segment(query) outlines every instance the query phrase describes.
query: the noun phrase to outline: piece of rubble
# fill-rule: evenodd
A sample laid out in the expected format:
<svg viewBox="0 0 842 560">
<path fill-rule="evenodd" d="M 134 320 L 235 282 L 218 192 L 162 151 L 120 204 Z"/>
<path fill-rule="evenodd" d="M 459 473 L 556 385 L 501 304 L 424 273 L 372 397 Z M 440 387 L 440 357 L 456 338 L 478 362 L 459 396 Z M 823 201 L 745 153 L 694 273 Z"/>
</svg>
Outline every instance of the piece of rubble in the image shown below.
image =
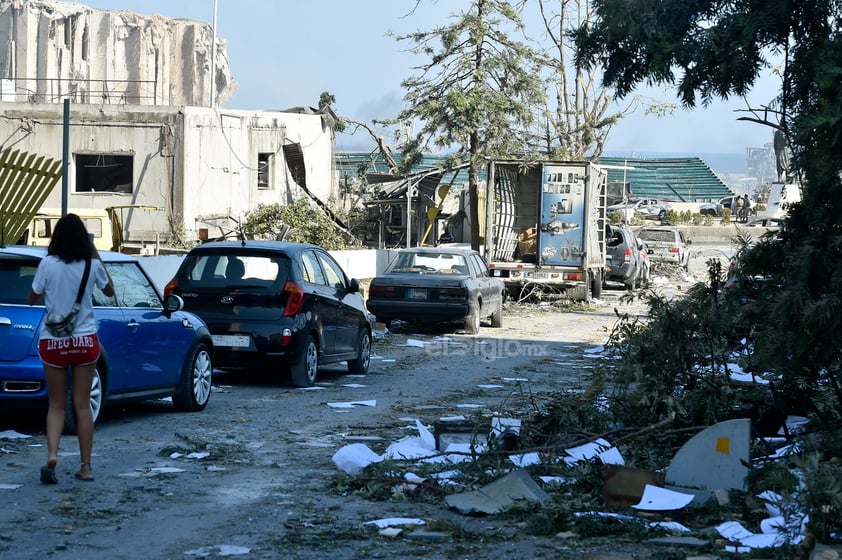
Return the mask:
<svg viewBox="0 0 842 560">
<path fill-rule="evenodd" d="M 499 513 L 519 500 L 538 501 L 546 501 L 551 497 L 540 488 L 525 470 L 519 469 L 475 491 L 450 495 L 446 499 L 447 505 L 465 515 L 471 515 L 480 513 L 489 514 Z"/>
</svg>

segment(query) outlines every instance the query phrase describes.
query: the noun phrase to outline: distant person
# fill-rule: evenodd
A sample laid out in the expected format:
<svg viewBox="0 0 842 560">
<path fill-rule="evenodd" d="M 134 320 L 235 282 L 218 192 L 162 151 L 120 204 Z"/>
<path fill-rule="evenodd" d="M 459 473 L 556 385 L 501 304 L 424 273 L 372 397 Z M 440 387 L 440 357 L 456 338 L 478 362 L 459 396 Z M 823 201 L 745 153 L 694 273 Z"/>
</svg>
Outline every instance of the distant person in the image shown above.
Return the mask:
<svg viewBox="0 0 842 560">
<path fill-rule="evenodd" d="M 81 464 L 75 478 L 89 482 L 94 479 L 91 466 L 94 427 L 90 403 L 94 370 L 100 355 L 100 348 L 92 303 L 92 290 L 96 285 L 109 297 L 114 295 L 113 283 L 81 219 L 76 214 L 67 214 L 56 223 L 45 258 L 41 260 L 34 276 L 28 299 L 30 306 L 45 300 L 45 316 L 68 315 L 78 302 L 75 324 L 66 328 L 69 332 L 54 331 L 43 320 L 39 340 L 39 353 L 45 373 L 49 402 L 46 422 L 47 440 L 47 465 L 41 468 L 40 481 L 46 484 L 57 484 L 55 472 L 61 435 L 64 428 L 68 375 L 72 373 L 72 402 L 76 417 Z"/>
<path fill-rule="evenodd" d="M 453 243 L 454 242 L 454 238 L 447 228 L 446 227 L 444 231 L 442 234 L 439 239 L 438 243 L 441 244 Z"/>
<path fill-rule="evenodd" d="M 743 221 L 744 217 L 744 208 L 745 202 L 742 196 L 737 195 L 736 200 L 736 214 L 735 219 L 739 222 Z"/>
</svg>

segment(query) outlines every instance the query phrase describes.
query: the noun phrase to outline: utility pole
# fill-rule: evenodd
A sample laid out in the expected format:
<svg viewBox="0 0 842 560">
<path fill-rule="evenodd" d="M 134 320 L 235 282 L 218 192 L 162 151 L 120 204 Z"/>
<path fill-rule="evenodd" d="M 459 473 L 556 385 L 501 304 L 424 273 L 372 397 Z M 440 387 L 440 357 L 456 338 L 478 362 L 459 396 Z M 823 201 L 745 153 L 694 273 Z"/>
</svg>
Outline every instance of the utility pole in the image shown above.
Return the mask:
<svg viewBox="0 0 842 560">
<path fill-rule="evenodd" d="M 212 40 L 212 47 L 210 61 L 211 61 L 210 76 L 210 94 L 209 107 L 214 108 L 215 106 L 215 78 L 216 70 L 215 65 L 217 45 L 217 14 L 218 0 L 214 0 L 213 17 L 212 29 L 213 33 Z"/>
</svg>

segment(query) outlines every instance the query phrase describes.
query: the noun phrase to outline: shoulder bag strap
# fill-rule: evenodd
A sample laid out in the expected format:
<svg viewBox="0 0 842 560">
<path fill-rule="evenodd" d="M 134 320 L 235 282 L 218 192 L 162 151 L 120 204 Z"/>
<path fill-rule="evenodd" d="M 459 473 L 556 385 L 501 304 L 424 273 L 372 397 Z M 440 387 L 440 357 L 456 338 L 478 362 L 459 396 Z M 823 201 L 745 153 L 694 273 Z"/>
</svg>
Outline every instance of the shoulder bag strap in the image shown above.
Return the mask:
<svg viewBox="0 0 842 560">
<path fill-rule="evenodd" d="M 84 271 L 81 281 L 76 300 L 76 304 L 80 303 L 83 296 L 89 275 L 91 266 L 91 259 L 86 259 Z"/>
</svg>

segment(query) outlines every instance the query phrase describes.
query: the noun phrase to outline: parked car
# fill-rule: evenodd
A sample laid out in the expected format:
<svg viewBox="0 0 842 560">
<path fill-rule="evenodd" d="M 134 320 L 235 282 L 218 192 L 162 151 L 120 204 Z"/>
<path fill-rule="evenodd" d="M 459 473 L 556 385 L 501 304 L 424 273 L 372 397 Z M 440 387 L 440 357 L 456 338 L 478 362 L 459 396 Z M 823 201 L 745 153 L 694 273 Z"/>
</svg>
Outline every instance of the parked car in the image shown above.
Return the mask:
<svg viewBox="0 0 842 560">
<path fill-rule="evenodd" d="M 606 239 L 606 269 L 605 280 L 622 282 L 629 289 L 648 285 L 650 277 L 650 265 L 648 255 L 645 247 L 631 229 L 620 227 L 608 227 Z"/>
<path fill-rule="evenodd" d="M 165 286 L 165 293 L 179 295 L 184 299 L 186 308 L 200 316 L 209 326 L 215 344 L 217 365 L 222 368 L 259 367 L 271 375 L 280 370 L 288 372 L 294 385 L 307 388 L 315 383 L 319 366 L 346 361 L 349 373 L 366 373 L 369 367 L 371 346 L 371 326 L 357 279 L 349 279 L 339 264 L 325 249 L 316 245 L 273 241 L 218 241 L 199 245 L 190 250 L 171 281 Z"/>
<path fill-rule="evenodd" d="M 162 298 L 135 257 L 101 250 L 101 256 L 113 280 L 116 295 L 108 298 L 96 287 L 93 292 L 94 310 L 102 352 L 94 373 L 91 406 L 95 423 L 104 406 L 126 401 L 171 397 L 176 410 L 199 411 L 206 407 L 211 393 L 214 348 L 210 333 L 201 318 L 182 310 L 184 302 L 177 296 Z M 0 248 L 0 285 L 5 286 L 0 295 L 0 406 L 47 407 L 47 390 L 43 369 L 38 353 L 38 340 L 45 309 L 43 305 L 28 306 L 27 298 L 37 266 L 46 255 L 46 247 L 7 246 Z M 71 407 L 67 407 L 65 426 L 68 431 L 75 432 L 75 416 Z"/>
<path fill-rule="evenodd" d="M 638 238 L 642 241 L 651 260 L 675 264 L 686 270 L 689 270 L 690 250 L 689 245 L 683 233 L 679 229 L 665 226 L 648 226 L 637 230 Z"/>
<path fill-rule="evenodd" d="M 736 210 L 734 203 L 734 195 L 730 196 L 724 197 L 713 203 L 701 204 L 699 211 L 702 215 L 706 215 L 714 217 L 721 217 L 724 209 L 729 209 L 732 214 L 732 218 L 736 218 L 735 214 Z M 753 204 L 749 211 L 750 215 L 756 215 L 756 209 Z"/>
<path fill-rule="evenodd" d="M 491 276 L 485 262 L 477 252 L 470 249 L 454 247 L 418 248 L 401 249 L 384 272 L 373 279 L 370 285 L 367 303 L 368 308 L 379 320 L 387 324 L 396 319 L 409 322 L 434 323 L 460 321 L 468 334 L 475 334 L 479 331 L 481 318 L 490 317 L 492 327 L 502 327 L 502 310 L 505 287 L 503 281 Z"/>
<path fill-rule="evenodd" d="M 667 211 L 671 210 L 672 206 L 669 202 L 658 199 L 650 198 L 631 198 L 625 203 L 612 204 L 605 209 L 609 213 L 615 212 L 620 213 L 627 222 L 636 217 L 655 220 L 664 220 Z"/>
</svg>

